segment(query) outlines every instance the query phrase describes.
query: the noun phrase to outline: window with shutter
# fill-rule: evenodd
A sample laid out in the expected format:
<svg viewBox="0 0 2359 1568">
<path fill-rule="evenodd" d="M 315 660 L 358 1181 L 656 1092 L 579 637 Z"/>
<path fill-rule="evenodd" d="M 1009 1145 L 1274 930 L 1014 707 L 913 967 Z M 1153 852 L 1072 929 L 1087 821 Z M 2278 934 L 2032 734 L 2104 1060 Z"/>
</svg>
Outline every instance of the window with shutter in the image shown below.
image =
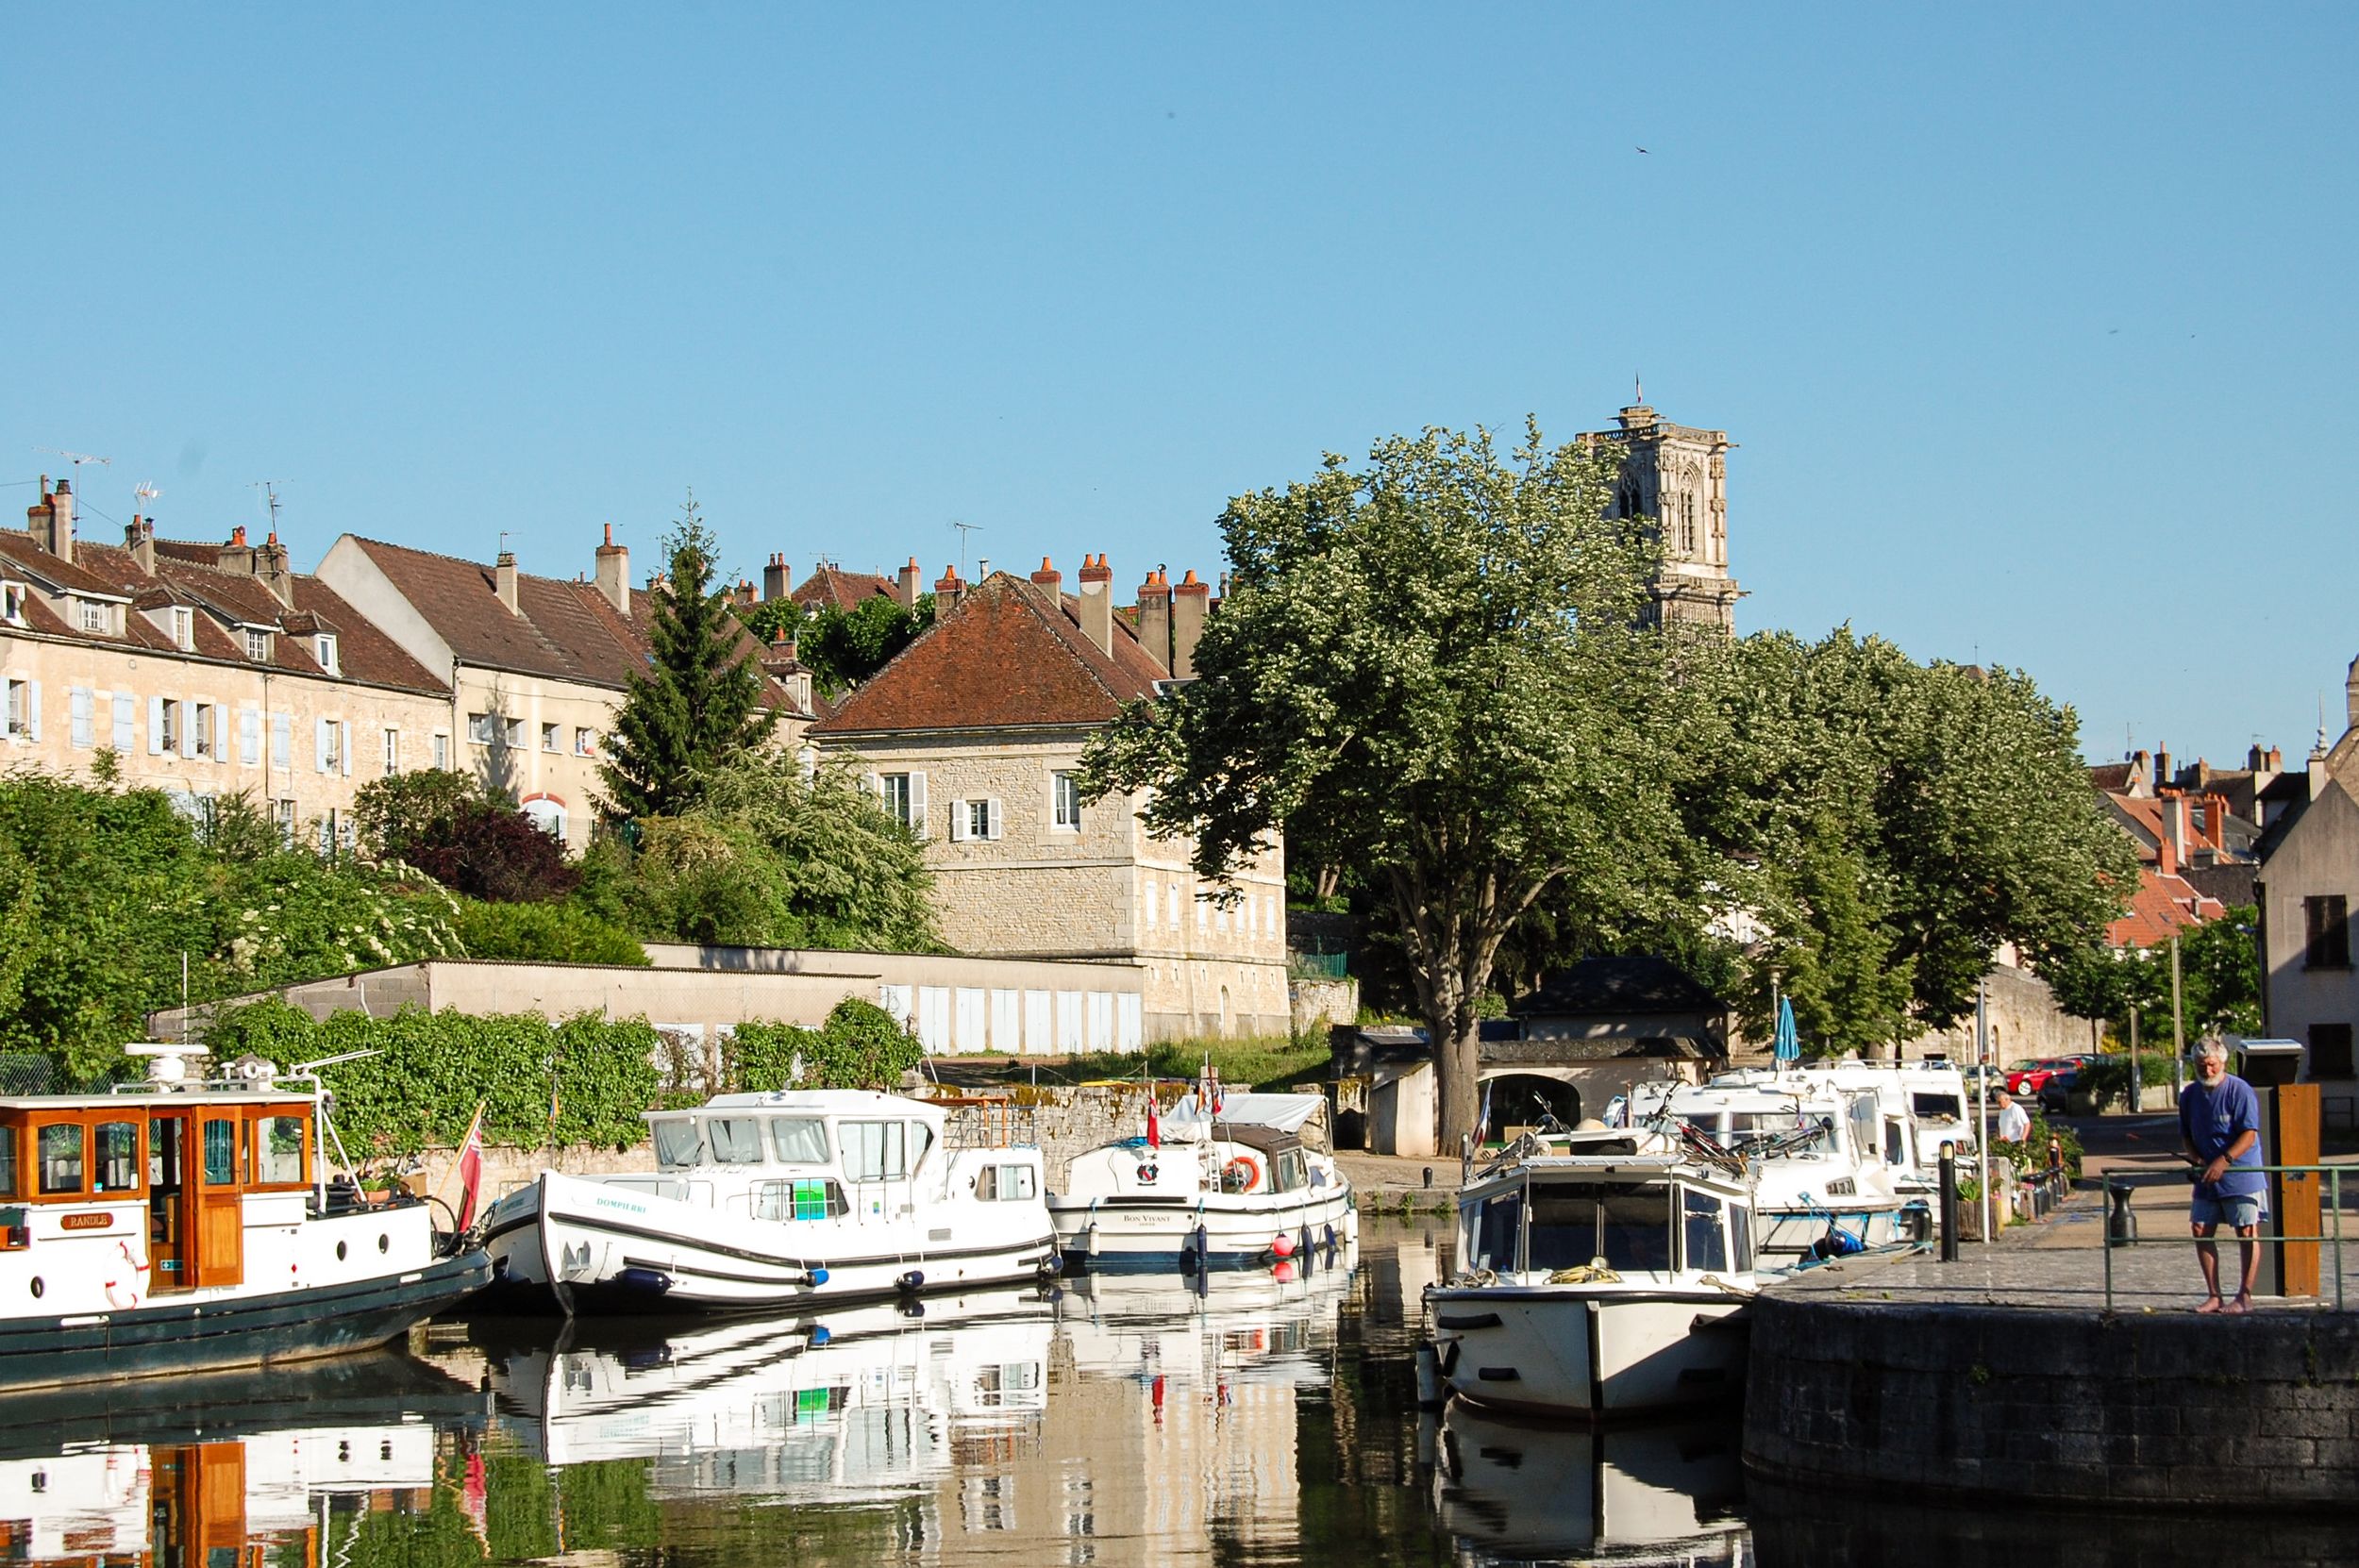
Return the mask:
<svg viewBox="0 0 2359 1568">
<path fill-rule="evenodd" d="M 910 775 L 910 825 L 914 835 L 922 840 L 929 836 L 929 824 L 927 788 L 928 776 L 924 772 L 912 771 Z"/>
<path fill-rule="evenodd" d="M 972 803 L 962 798 L 951 802 L 949 816 L 950 838 L 953 842 L 963 842 L 969 837 L 969 810 Z"/>
<path fill-rule="evenodd" d="M 131 694 L 118 692 L 111 694 L 109 700 L 112 733 L 112 747 L 117 753 L 128 756 L 136 744 L 136 726 L 135 699 Z"/>
<path fill-rule="evenodd" d="M 70 742 L 76 748 L 88 749 L 95 745 L 94 710 L 94 697 L 91 689 L 76 687 L 69 689 Z"/>
<path fill-rule="evenodd" d="M 331 771 L 332 726 L 329 720 L 315 720 L 314 752 L 315 771 L 324 774 Z"/>
<path fill-rule="evenodd" d="M 292 715 L 281 712 L 271 715 L 271 766 L 282 770 L 292 768 Z"/>
<path fill-rule="evenodd" d="M 987 809 L 987 839 L 998 841 L 1003 835 L 1003 812 L 1002 802 L 996 797 L 992 797 L 985 803 Z"/>
<path fill-rule="evenodd" d="M 261 761 L 261 712 L 254 709 L 244 709 L 240 712 L 240 761 L 243 766 L 256 766 Z"/>
</svg>

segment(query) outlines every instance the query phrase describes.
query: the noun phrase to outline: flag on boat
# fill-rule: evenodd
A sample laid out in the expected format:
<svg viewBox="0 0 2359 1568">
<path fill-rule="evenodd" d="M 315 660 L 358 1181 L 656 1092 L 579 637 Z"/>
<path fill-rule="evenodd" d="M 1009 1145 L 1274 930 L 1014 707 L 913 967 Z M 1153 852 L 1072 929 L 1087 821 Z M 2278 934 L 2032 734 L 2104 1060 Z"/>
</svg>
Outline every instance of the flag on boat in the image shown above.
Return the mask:
<svg viewBox="0 0 2359 1568">
<path fill-rule="evenodd" d="M 1150 1086 L 1146 1109 L 1146 1138 L 1148 1148 L 1160 1148 L 1160 1127 L 1157 1104 Z"/>
<path fill-rule="evenodd" d="M 456 1229 L 462 1234 L 469 1229 L 476 1212 L 482 1170 L 482 1123 L 486 1102 L 479 1102 L 460 1148 L 458 1163 L 461 1183 L 461 1193 L 456 1220 Z"/>
<path fill-rule="evenodd" d="M 1774 1038 L 1774 1059 L 1782 1063 L 1798 1061 L 1800 1055 L 1796 1023 L 1789 997 L 1781 996 Z"/>
</svg>

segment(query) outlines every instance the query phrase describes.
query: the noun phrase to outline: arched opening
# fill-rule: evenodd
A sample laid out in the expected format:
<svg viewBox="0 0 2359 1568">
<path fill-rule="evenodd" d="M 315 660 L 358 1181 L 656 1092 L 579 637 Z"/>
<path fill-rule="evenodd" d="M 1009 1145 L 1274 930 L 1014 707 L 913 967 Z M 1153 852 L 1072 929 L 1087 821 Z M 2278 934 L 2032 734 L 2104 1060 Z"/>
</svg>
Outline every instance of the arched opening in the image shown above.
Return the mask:
<svg viewBox="0 0 2359 1568">
<path fill-rule="evenodd" d="M 1576 1086 L 1550 1077 L 1529 1074 L 1502 1074 L 1483 1081 L 1490 1107 L 1490 1136 L 1496 1140 L 1511 1136 L 1514 1129 L 1540 1126 L 1549 1121 L 1569 1130 L 1581 1120 L 1581 1096 Z"/>
<path fill-rule="evenodd" d="M 1232 1031 L 1230 990 L 1224 985 L 1219 988 L 1219 1035 L 1223 1038 L 1230 1038 Z"/>
</svg>

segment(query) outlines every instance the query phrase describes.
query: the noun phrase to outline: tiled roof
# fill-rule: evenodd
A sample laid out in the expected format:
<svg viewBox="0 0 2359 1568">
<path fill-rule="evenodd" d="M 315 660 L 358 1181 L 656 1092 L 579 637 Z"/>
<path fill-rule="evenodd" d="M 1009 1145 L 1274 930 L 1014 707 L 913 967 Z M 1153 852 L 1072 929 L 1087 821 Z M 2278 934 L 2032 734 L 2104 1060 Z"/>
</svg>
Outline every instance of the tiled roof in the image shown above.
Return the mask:
<svg viewBox="0 0 2359 1568">
<path fill-rule="evenodd" d="M 824 564 L 800 585 L 793 590 L 790 598 L 809 611 L 827 606 L 847 611 L 865 599 L 876 596 L 895 597 L 895 587 L 892 580 L 880 575 L 847 572 Z"/>
<path fill-rule="evenodd" d="M 2227 912 L 2220 901 L 2201 892 L 2178 875 L 2167 876 L 2142 866 L 2138 885 L 2123 916 L 2107 926 L 2107 941 L 2114 946 L 2148 947 L 2168 940 L 2174 931 L 2184 931 Z"/>
<path fill-rule="evenodd" d="M 866 683 L 845 696 L 835 713 L 812 728 L 815 735 L 835 736 L 911 730 L 1102 725 L 1129 702 L 1152 696 L 1163 673 L 1117 619 L 1111 652 L 1101 651 L 1084 633 L 1055 593 L 1006 573 L 994 573 Z"/>
<path fill-rule="evenodd" d="M 2139 774 L 2136 764 L 2130 762 L 2115 762 L 2092 766 L 2087 769 L 2093 788 L 2107 792 L 2119 792 L 2129 791 L 2137 780 Z"/>
</svg>

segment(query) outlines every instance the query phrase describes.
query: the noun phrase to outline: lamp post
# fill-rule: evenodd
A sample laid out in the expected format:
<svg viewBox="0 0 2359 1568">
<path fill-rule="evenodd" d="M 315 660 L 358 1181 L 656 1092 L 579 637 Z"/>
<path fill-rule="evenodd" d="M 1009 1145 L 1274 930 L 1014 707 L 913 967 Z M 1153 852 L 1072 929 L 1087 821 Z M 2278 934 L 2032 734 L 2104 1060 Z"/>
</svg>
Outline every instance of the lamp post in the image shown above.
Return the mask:
<svg viewBox="0 0 2359 1568">
<path fill-rule="evenodd" d="M 2179 934 L 2174 929 L 2170 940 L 2172 1028 L 2173 1050 L 2172 1070 L 2174 1102 L 2183 1088 L 2183 1062 L 2184 1059 L 2181 950 Z"/>
</svg>

